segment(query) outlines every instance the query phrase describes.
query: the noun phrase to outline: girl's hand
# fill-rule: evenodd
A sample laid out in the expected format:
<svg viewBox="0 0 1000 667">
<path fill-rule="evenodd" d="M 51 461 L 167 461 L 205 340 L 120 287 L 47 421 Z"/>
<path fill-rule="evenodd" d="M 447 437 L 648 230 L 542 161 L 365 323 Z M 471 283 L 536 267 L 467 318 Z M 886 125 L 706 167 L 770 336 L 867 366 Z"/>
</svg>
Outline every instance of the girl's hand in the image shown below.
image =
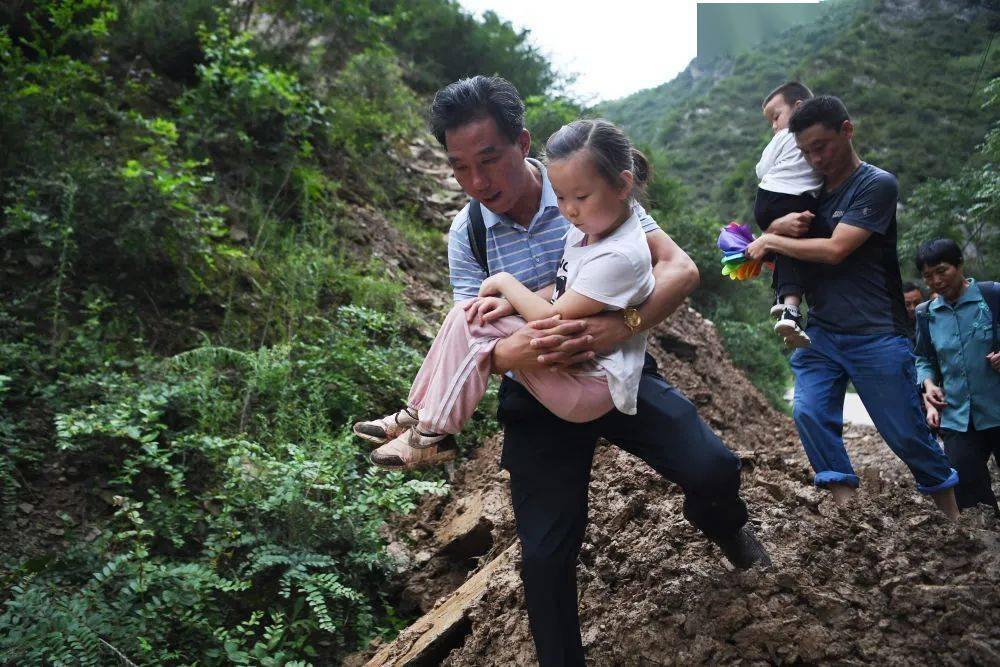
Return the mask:
<svg viewBox="0 0 1000 667">
<path fill-rule="evenodd" d="M 502 296 L 502 287 L 506 281 L 514 276 L 506 272 L 501 272 L 490 276 L 482 282 L 478 297 L 497 296 Z"/>
<path fill-rule="evenodd" d="M 471 325 L 475 320 L 481 325 L 497 320 L 503 317 L 511 315 L 515 313 L 513 306 L 505 299 L 498 297 L 480 297 L 471 300 L 464 306 L 467 322 Z"/>
<path fill-rule="evenodd" d="M 746 257 L 753 260 L 760 260 L 769 252 L 768 241 L 768 234 L 765 233 L 748 245 L 744 251 Z"/>
<path fill-rule="evenodd" d="M 940 414 L 938 410 L 925 402 L 927 408 L 926 421 L 929 427 L 936 429 L 940 427 Z"/>
</svg>

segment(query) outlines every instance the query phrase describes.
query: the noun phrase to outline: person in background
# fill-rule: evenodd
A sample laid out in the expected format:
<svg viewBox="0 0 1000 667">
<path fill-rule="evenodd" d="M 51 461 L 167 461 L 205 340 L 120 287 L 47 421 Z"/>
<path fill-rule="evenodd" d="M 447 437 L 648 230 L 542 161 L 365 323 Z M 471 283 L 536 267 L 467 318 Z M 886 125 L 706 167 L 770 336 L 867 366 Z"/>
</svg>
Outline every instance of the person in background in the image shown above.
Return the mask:
<svg viewBox="0 0 1000 667">
<path fill-rule="evenodd" d="M 911 341 L 915 338 L 915 331 L 916 322 L 915 309 L 924 299 L 922 291 L 920 287 L 914 283 L 910 282 L 904 282 L 902 286 L 903 298 L 907 313 L 909 324 Z"/>
<path fill-rule="evenodd" d="M 937 297 L 917 308 L 916 366 L 930 426 L 940 429 L 946 453 L 961 479 L 955 493 L 958 506 L 963 509 L 982 503 L 998 510 L 987 464 L 989 456 L 1000 457 L 1000 355 L 997 326 L 1000 303 L 1000 285 L 994 282 L 980 281 L 964 276 L 964 260 L 959 246 L 951 239 L 938 239 L 921 244 L 916 257 L 916 265 L 929 287 L 938 293 Z"/>
</svg>

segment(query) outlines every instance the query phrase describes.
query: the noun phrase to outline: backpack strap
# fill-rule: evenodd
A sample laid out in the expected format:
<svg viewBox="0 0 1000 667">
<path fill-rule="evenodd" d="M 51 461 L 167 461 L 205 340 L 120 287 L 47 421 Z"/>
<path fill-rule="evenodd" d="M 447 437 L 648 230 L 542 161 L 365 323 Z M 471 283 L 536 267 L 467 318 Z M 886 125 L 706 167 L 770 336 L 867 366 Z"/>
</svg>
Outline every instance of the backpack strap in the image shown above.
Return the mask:
<svg viewBox="0 0 1000 667">
<path fill-rule="evenodd" d="M 477 263 L 488 276 L 490 273 L 487 259 L 486 242 L 486 229 L 480 202 L 474 199 L 470 199 L 469 204 L 469 222 L 467 228 L 470 246 L 474 257 Z"/>
<path fill-rule="evenodd" d="M 993 281 L 982 281 L 977 283 L 986 304 L 992 315 L 992 351 L 996 352 L 1000 351 L 1000 284 Z"/>
</svg>

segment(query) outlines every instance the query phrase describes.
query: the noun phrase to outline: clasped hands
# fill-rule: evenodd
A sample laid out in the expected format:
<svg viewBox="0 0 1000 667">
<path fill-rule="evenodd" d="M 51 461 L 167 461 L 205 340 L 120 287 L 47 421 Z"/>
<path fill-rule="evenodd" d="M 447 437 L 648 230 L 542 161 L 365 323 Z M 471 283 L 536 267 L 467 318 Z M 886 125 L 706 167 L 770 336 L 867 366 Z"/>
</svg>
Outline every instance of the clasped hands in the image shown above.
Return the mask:
<svg viewBox="0 0 1000 667">
<path fill-rule="evenodd" d="M 744 253 L 747 258 L 753 260 L 762 260 L 765 255 L 774 250 L 771 242 L 775 235 L 797 238 L 801 237 L 807 232 L 815 214 L 809 211 L 789 213 L 775 220 L 768 226 L 767 231 L 747 246 Z"/>
<path fill-rule="evenodd" d="M 593 359 L 595 349 L 610 349 L 616 342 L 616 335 L 622 335 L 615 326 L 624 327 L 622 318 L 609 313 L 578 320 L 562 320 L 559 316 L 528 322 L 500 343 L 494 353 L 494 360 L 500 370 L 528 370 L 547 366 L 555 368 L 575 365 Z M 471 324 L 476 321 L 483 325 L 517 313 L 511 304 L 501 295 L 505 282 L 515 278 L 508 273 L 502 272 L 490 276 L 481 284 L 479 295 L 463 304 L 467 322 Z"/>
</svg>

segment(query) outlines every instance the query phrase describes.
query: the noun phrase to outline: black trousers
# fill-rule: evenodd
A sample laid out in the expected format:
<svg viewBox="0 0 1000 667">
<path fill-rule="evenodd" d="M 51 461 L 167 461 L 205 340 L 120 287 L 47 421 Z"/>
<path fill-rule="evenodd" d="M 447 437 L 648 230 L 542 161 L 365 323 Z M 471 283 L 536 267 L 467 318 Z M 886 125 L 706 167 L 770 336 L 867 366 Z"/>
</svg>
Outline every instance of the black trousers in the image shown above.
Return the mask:
<svg viewBox="0 0 1000 667">
<path fill-rule="evenodd" d="M 755 197 L 754 211 L 755 220 L 762 231 L 766 231 L 773 221 L 789 213 L 807 211 L 818 213 L 818 199 L 810 195 L 792 195 L 773 192 L 759 188 Z M 810 264 L 790 257 L 772 253 L 764 258 L 768 261 L 773 261 L 772 287 L 779 302 L 788 294 L 796 293 L 801 295 L 809 278 L 809 272 L 813 270 Z M 829 232 L 817 217 L 804 237 L 813 238 L 830 237 Z"/>
<path fill-rule="evenodd" d="M 517 532 L 522 548 L 522 576 L 530 625 L 540 666 L 585 664 L 579 624 L 576 577 L 576 565 L 587 522 L 589 477 L 597 439 L 603 437 L 642 459 L 668 480 L 678 483 L 684 491 L 684 517 L 709 537 L 729 536 L 747 522 L 747 509 L 740 496 L 740 461 L 699 417 L 693 405 L 658 374 L 654 361 L 647 355 L 638 396 L 637 414 L 629 417 L 615 410 L 597 420 L 583 424 L 568 423 L 552 415 L 519 384 L 505 377 L 500 388 L 499 416 L 505 430 L 501 466 L 510 472 L 510 485 Z"/>
<path fill-rule="evenodd" d="M 955 490 L 957 503 L 960 508 L 969 508 L 981 503 L 988 505 L 997 510 L 997 499 L 992 489 L 988 463 L 989 457 L 992 453 L 1000 466 L 1000 427 L 978 430 L 970 423 L 968 431 L 962 432 L 946 429 L 939 430 L 944 442 L 945 452 L 959 476 L 959 483 Z"/>
</svg>

